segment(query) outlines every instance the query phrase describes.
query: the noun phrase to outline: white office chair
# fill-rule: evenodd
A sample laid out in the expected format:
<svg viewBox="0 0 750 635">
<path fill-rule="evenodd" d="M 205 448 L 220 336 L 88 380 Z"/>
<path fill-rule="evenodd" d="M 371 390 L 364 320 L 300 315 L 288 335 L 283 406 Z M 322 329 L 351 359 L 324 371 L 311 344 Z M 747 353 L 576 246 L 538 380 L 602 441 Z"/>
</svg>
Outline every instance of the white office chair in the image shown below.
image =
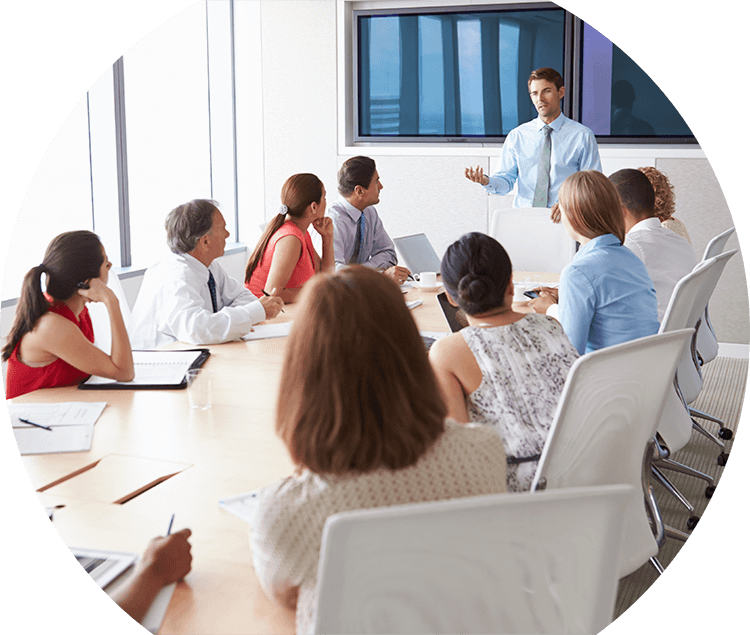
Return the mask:
<svg viewBox="0 0 750 635">
<path fill-rule="evenodd" d="M 651 336 L 592 352 L 576 360 L 569 373 L 532 484 L 532 490 L 614 484 L 628 484 L 633 486 L 623 521 L 624 531 L 619 578 L 631 573 L 650 560 L 660 573 L 662 567 L 655 558 L 665 530 L 650 487 L 650 462 L 656 430 L 665 398 L 671 387 L 679 356 L 693 334 L 692 328 L 676 332 Z"/>
<path fill-rule="evenodd" d="M 705 364 L 715 359 L 718 354 L 718 340 L 710 321 L 708 311 L 708 306 L 706 310 L 697 333 L 696 347 L 700 358 L 701 364 Z M 735 230 L 734 226 L 713 238 L 707 245 L 702 260 L 704 261 L 723 253 L 727 242 Z"/>
<path fill-rule="evenodd" d="M 715 490 L 714 479 L 708 475 L 670 459 L 670 455 L 679 450 L 689 442 L 693 428 L 697 429 L 723 448 L 724 444 L 706 431 L 692 419 L 687 400 L 684 396 L 682 386 L 684 380 L 689 390 L 695 391 L 692 372 L 695 366 L 695 336 L 683 350 L 674 380 L 674 390 L 669 391 L 658 429 L 660 442 L 656 447 L 659 454 L 653 460 L 653 476 L 663 485 L 691 512 L 695 509 L 666 477 L 662 470 L 666 469 L 702 479 L 707 483 L 706 496 L 710 498 Z M 728 253 L 699 263 L 692 272 L 679 281 L 675 287 L 660 328 L 660 334 L 686 328 L 695 327 L 703 314 L 709 297 L 727 261 L 735 252 Z M 693 528 L 698 519 L 692 516 L 688 522 L 688 527 Z M 697 392 L 690 394 L 691 401 L 697 396 Z"/>
<path fill-rule="evenodd" d="M 687 405 L 698 396 L 703 383 L 696 357 L 694 337 L 684 349 L 674 377 L 674 390 L 669 391 L 658 429 L 660 442 L 657 446 L 658 455 L 653 462 L 653 472 L 656 479 L 674 495 L 690 512 L 695 508 L 672 484 L 662 471 L 666 469 L 702 479 L 707 482 L 706 495 L 710 499 L 716 488 L 713 479 L 706 474 L 670 459 L 670 455 L 687 445 L 693 430 L 697 430 L 725 450 L 719 456 L 719 462 L 726 461 L 727 453 L 724 443 L 706 430 L 693 419 L 692 413 L 709 418 L 705 413 L 694 411 Z M 658 332 L 663 333 L 697 325 L 704 313 L 710 296 L 723 270 L 727 260 L 733 256 L 736 250 L 698 263 L 694 269 L 676 284 Z M 688 526 L 693 527 L 698 519 L 692 516 L 688 521 Z M 723 438 L 731 438 L 731 430 L 728 436 L 722 426 L 720 433 Z M 687 398 L 683 389 L 683 383 L 689 392 Z M 723 425 L 718 419 L 709 417 Z"/>
<path fill-rule="evenodd" d="M 597 633 L 611 623 L 616 593 L 619 546 L 622 534 L 622 518 L 632 487 L 612 486 L 539 493 L 502 494 L 345 512 L 328 517 L 323 533 L 318 573 L 318 597 L 314 633 Z"/>
<path fill-rule="evenodd" d="M 555 225 L 550 218 L 550 210 L 546 208 L 506 208 L 493 211 L 490 226 L 490 235 L 500 242 L 507 251 L 515 271 L 530 271 L 559 273 L 565 265 L 569 263 L 575 254 L 575 241 L 569 237 L 561 223 Z"/>
<path fill-rule="evenodd" d="M 677 317 L 677 329 L 682 322 L 680 318 L 687 318 L 686 326 L 695 326 L 699 329 L 706 311 L 709 300 L 722 274 L 727 262 L 738 250 L 733 250 L 703 261 L 696 266 L 695 271 L 702 267 L 707 269 L 702 283 L 698 289 L 693 302 L 686 315 Z M 697 337 L 692 340 L 689 350 L 685 351 L 677 370 L 677 380 L 683 400 L 688 405 L 694 402 L 701 392 L 703 384 L 703 378 L 697 348 Z M 722 421 L 706 413 L 688 407 L 691 417 L 699 417 L 717 423 L 720 428 L 720 436 L 726 440 L 732 437 L 731 430 L 725 427 Z M 724 449 L 724 444 L 692 418 L 692 427 Z M 665 330 L 662 325 L 661 331 Z M 696 320 L 694 325 L 692 319 Z"/>
<path fill-rule="evenodd" d="M 108 313 L 106 307 L 101 303 L 97 303 L 91 302 L 86 305 L 94 327 L 95 345 L 109 355 L 111 351 L 111 327 Z M 130 322 L 131 311 L 119 278 L 117 274 L 111 271 L 108 280 L 107 286 L 109 286 L 118 298 L 120 309 L 127 329 Z"/>
</svg>

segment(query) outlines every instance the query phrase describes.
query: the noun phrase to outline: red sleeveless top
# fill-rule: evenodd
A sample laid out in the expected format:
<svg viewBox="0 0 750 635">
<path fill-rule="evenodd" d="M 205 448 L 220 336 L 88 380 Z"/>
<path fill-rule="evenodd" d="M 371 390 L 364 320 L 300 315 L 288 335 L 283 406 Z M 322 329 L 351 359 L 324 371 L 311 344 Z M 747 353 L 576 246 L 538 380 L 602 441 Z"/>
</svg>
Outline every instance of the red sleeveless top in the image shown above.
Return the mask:
<svg viewBox="0 0 750 635">
<path fill-rule="evenodd" d="M 20 340 L 8 360 L 6 380 L 6 399 L 10 399 L 33 391 L 42 388 L 75 385 L 90 375 L 75 368 L 63 360 L 59 358 L 47 365 L 40 367 L 29 367 L 18 358 L 18 353 L 20 345 Z M 50 305 L 49 310 L 70 320 L 78 326 L 89 341 L 94 342 L 93 326 L 87 308 L 84 308 L 77 319 L 73 313 L 65 304 L 53 301 Z"/>
<path fill-rule="evenodd" d="M 310 234 L 302 231 L 291 221 L 286 221 L 271 237 L 259 264 L 253 272 L 251 279 L 244 285 L 257 297 L 262 297 L 273 259 L 273 255 L 277 241 L 288 235 L 292 235 L 298 238 L 302 244 L 302 251 L 299 259 L 285 288 L 291 289 L 300 287 L 314 275 L 315 271 L 313 254 L 314 248 Z"/>
</svg>

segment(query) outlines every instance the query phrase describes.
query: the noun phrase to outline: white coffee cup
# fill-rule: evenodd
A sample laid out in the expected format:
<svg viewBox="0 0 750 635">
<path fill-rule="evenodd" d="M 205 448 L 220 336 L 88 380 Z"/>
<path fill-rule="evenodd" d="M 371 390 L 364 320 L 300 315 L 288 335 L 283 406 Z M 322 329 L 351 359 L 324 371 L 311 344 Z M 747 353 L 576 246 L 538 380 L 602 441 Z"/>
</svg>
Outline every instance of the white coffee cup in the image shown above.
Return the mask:
<svg viewBox="0 0 750 635">
<path fill-rule="evenodd" d="M 420 287 L 427 288 L 433 288 L 437 287 L 437 272 L 421 272 L 420 275 Z"/>
</svg>

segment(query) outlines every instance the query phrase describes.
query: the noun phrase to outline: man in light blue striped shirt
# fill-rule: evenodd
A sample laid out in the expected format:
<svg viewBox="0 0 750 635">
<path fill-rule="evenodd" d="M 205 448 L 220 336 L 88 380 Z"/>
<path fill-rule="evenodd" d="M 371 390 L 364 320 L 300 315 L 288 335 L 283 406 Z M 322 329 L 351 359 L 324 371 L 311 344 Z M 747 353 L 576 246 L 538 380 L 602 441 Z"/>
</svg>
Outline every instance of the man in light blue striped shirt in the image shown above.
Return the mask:
<svg viewBox="0 0 750 635">
<path fill-rule="evenodd" d="M 550 207 L 557 202 L 559 187 L 566 178 L 575 172 L 591 169 L 601 171 L 601 162 L 595 136 L 590 129 L 562 114 L 561 101 L 565 93 L 562 76 L 552 68 L 540 68 L 531 74 L 528 84 L 530 97 L 539 114 L 537 118 L 519 126 L 509 133 L 503 146 L 499 169 L 491 176 L 484 175 L 482 167 L 466 168 L 465 175 L 469 180 L 483 185 L 489 193 L 501 195 L 509 193 L 518 181 L 518 188 L 513 207 Z M 551 147 L 548 187 L 541 203 L 534 204 L 534 197 L 538 184 L 538 167 L 545 136 L 544 128 L 551 127 L 550 135 Z"/>
</svg>

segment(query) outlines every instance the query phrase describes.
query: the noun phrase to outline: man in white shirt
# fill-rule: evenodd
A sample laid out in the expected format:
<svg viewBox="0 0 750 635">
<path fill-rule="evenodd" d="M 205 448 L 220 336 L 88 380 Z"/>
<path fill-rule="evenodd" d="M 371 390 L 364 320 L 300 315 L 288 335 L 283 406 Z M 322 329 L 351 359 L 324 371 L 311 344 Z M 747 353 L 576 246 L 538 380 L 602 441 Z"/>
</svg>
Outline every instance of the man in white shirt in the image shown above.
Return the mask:
<svg viewBox="0 0 750 635">
<path fill-rule="evenodd" d="M 662 321 L 675 286 L 679 280 L 692 271 L 696 263 L 696 257 L 692 247 L 688 241 L 669 229 L 662 227 L 660 220 L 654 214 L 655 194 L 649 179 L 637 169 L 622 169 L 608 177 L 617 190 L 621 200 L 626 232 L 625 244 L 645 265 L 656 290 L 658 319 Z"/>
<path fill-rule="evenodd" d="M 132 314 L 130 326 L 130 339 L 134 349 L 156 348 L 175 341 L 200 345 L 213 344 L 237 339 L 249 332 L 253 324 L 275 317 L 283 306 L 282 300 L 272 295 L 258 299 L 236 280 L 229 276 L 216 259 L 223 255 L 228 235 L 225 220 L 213 201 L 197 198 L 170 211 L 165 223 L 168 244 L 174 255 L 169 259 L 150 267 L 145 274 Z"/>
</svg>

